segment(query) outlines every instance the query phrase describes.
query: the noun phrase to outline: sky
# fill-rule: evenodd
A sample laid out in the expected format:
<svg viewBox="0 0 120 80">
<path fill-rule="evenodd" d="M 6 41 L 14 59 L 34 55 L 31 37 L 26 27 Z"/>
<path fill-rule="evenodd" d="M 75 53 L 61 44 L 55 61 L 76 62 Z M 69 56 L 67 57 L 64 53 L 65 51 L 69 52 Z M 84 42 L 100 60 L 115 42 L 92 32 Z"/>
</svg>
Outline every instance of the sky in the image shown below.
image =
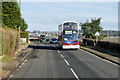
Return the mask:
<svg viewBox="0 0 120 80">
<path fill-rule="evenodd" d="M 85 23 L 87 19 L 88 20 L 90 21 L 92 17 L 94 20 L 94 18 L 98 19 L 96 18 L 102 17 L 101 24 L 102 28 L 105 30 L 118 30 L 118 2 L 40 2 L 36 0 L 36 2 L 27 2 L 27 0 L 21 3 L 21 8 L 22 16 L 25 20 L 28 25 L 29 26 L 27 30 L 30 31 L 36 30 L 43 31 L 57 31 L 58 29 L 58 25 L 65 21 L 75 21 L 79 23 Z M 80 26 L 79 28 L 81 28 Z"/>
</svg>

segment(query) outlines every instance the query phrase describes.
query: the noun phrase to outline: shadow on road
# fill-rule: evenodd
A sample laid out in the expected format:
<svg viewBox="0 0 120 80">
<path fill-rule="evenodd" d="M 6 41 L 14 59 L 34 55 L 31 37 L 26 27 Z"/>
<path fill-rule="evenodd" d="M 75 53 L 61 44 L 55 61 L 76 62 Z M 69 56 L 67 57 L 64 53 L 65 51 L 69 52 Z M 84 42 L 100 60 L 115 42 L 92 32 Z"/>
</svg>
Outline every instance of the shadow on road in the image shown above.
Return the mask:
<svg viewBox="0 0 120 80">
<path fill-rule="evenodd" d="M 28 47 L 28 48 L 39 49 L 43 49 L 50 50 L 54 50 L 58 49 L 58 47 L 54 48 L 56 47 L 50 46 L 37 46 L 31 45 L 29 46 Z"/>
<path fill-rule="evenodd" d="M 40 49 L 53 50 L 54 50 L 67 51 L 76 51 L 78 49 L 63 49 L 58 47 L 48 46 L 37 46 L 31 45 L 29 46 L 28 47 L 28 48 L 39 49 Z"/>
</svg>

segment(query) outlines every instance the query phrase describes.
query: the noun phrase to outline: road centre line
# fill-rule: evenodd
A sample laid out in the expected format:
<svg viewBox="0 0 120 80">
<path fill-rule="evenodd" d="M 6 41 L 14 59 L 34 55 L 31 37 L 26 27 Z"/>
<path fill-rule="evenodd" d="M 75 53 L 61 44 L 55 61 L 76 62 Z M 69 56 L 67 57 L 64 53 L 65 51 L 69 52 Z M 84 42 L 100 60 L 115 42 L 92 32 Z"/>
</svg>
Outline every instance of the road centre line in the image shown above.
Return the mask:
<svg viewBox="0 0 120 80">
<path fill-rule="evenodd" d="M 64 57 L 61 53 L 61 57 L 64 58 Z"/>
<path fill-rule="evenodd" d="M 80 80 L 77 75 L 71 67 L 70 69 L 76 78 L 78 80 Z"/>
<path fill-rule="evenodd" d="M 69 64 L 67 60 L 65 58 L 64 60 L 67 64 L 69 67 Z"/>
<path fill-rule="evenodd" d="M 58 53 L 60 53 L 59 49 L 58 51 L 57 49 Z"/>
</svg>

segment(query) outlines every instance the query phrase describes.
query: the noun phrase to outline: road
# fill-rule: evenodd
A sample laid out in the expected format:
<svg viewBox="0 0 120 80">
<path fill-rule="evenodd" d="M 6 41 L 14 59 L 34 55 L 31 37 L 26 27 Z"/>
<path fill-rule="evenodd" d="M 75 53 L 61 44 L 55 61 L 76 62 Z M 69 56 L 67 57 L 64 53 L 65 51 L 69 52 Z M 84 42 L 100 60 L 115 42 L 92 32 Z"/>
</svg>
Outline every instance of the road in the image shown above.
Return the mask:
<svg viewBox="0 0 120 80">
<path fill-rule="evenodd" d="M 16 71 L 14 75 L 12 75 L 12 78 L 62 78 L 60 79 L 64 78 L 68 80 L 68 79 L 75 80 L 82 80 L 86 79 L 93 80 L 91 79 L 95 80 L 101 78 L 105 79 L 108 78 L 108 80 L 110 80 L 110 78 L 118 78 L 118 66 L 111 63 L 93 55 L 87 52 L 80 49 L 76 50 L 60 50 L 58 49 L 56 44 L 51 44 L 39 43 L 41 44 L 37 44 L 37 46 L 33 46 L 29 47 L 34 49 L 33 50 L 31 54 L 28 57 L 27 61 Z"/>
</svg>

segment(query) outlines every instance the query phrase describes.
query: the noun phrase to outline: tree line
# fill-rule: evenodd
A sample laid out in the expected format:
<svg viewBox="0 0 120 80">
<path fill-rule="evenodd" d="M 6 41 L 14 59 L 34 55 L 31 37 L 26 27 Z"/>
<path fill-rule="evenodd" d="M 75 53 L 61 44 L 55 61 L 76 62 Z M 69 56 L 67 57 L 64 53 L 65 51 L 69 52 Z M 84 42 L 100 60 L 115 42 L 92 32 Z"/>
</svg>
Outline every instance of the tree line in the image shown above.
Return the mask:
<svg viewBox="0 0 120 80">
<path fill-rule="evenodd" d="M 20 28 L 22 31 L 25 31 L 28 27 L 27 23 L 25 22 L 24 18 L 21 17 L 20 7 L 18 5 L 17 1 L 15 2 L 2 2 L 2 27 L 5 27 L 3 28 L 7 27 L 17 30 L 19 29 L 19 27 L 20 25 Z"/>
</svg>

